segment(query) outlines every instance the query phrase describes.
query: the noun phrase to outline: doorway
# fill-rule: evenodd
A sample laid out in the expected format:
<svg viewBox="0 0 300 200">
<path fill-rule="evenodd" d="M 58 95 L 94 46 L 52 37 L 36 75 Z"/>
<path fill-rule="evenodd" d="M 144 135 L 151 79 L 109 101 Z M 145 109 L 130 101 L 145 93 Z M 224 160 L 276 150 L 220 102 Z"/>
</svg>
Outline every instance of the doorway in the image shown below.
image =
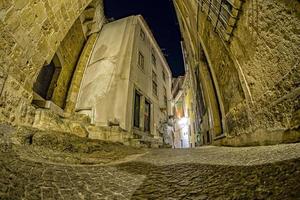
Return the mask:
<svg viewBox="0 0 300 200">
<path fill-rule="evenodd" d="M 148 132 L 149 134 L 150 130 L 150 119 L 151 119 L 150 117 L 151 113 L 150 115 L 151 111 L 150 113 L 151 109 L 150 111 L 151 107 L 151 105 L 146 99 L 145 101 L 144 120 L 144 132 Z"/>
<path fill-rule="evenodd" d="M 140 107 L 141 95 L 136 91 L 135 90 L 134 105 L 134 127 L 139 128 L 140 126 Z"/>
<path fill-rule="evenodd" d="M 61 65 L 57 55 L 55 55 L 51 62 L 48 65 L 44 65 L 40 71 L 38 76 L 34 84 L 33 85 L 33 90 L 34 92 L 45 100 L 51 100 L 52 96 L 58 80 L 59 75 L 61 71 Z"/>
<path fill-rule="evenodd" d="M 207 142 L 211 142 L 216 138 L 221 136 L 224 134 L 223 125 L 222 120 L 223 122 L 223 117 L 222 113 L 221 106 L 222 101 L 220 96 L 218 94 L 217 84 L 218 84 L 214 79 L 214 77 L 207 57 L 203 49 L 200 52 L 200 64 L 196 71 L 195 76 L 196 74 L 197 81 L 200 86 L 199 88 L 202 89 L 204 95 L 201 95 L 204 97 L 205 101 L 208 119 L 207 119 L 209 132 L 206 137 L 207 141 Z"/>
</svg>

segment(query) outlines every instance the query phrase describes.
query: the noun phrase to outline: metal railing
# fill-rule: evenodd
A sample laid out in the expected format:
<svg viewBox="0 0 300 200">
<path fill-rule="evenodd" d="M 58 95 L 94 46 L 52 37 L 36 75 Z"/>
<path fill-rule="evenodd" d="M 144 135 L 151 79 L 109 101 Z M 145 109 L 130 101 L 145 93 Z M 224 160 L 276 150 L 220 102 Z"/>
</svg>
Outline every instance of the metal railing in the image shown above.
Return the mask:
<svg viewBox="0 0 300 200">
<path fill-rule="evenodd" d="M 240 7 L 237 7 L 233 4 L 231 0 L 195 0 L 198 2 L 199 6 L 199 10 L 206 13 L 208 17 L 209 21 L 210 20 L 214 27 L 214 31 L 216 31 L 225 42 L 229 41 L 233 33 L 234 28 L 236 24 L 240 10 L 242 1 L 241 2 L 239 6 Z"/>
</svg>

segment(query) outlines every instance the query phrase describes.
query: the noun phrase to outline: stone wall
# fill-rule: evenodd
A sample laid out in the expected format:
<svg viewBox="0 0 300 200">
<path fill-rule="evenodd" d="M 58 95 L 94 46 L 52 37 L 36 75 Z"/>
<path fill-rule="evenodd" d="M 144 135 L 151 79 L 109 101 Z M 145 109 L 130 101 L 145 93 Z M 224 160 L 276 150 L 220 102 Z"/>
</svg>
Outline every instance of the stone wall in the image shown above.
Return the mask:
<svg viewBox="0 0 300 200">
<path fill-rule="evenodd" d="M 240 82 L 244 82 L 248 90 L 247 98 L 228 113 L 227 117 L 229 128 L 229 134 L 234 135 L 238 135 L 242 133 L 256 132 L 260 133 L 261 140 L 269 140 L 272 144 L 272 137 L 274 137 L 274 142 L 283 141 L 287 138 L 291 141 L 299 140 L 299 108 L 300 52 L 300 28 L 300 5 L 299 1 L 288 1 L 281 0 L 277 1 L 246 1 L 243 5 L 241 15 L 239 20 L 231 42 L 228 46 L 232 57 L 236 62 L 235 67 L 240 70 L 240 74 L 244 77 Z M 290 139 L 287 133 L 295 136 Z M 273 133 L 278 136 L 277 140 L 272 134 Z"/>
<path fill-rule="evenodd" d="M 20 123 L 29 125 L 33 123 L 35 110 L 31 105 L 32 96 L 32 86 L 41 68 L 45 63 L 49 63 L 60 45 L 74 23 L 88 6 L 92 0 L 67 0 L 63 1 L 51 0 L 42 1 L 28 0 L 5 0 L 0 2 L 0 100 L 0 120 L 10 121 L 16 123 Z M 86 20 L 89 17 L 84 17 L 82 22 L 85 26 L 86 32 L 94 32 L 102 26 L 103 20 L 98 23 Z M 94 13 L 99 19 L 103 18 L 103 8 Z M 96 4 L 102 4 L 102 1 L 96 1 Z M 88 15 L 89 11 L 84 14 Z"/>
<path fill-rule="evenodd" d="M 284 142 L 294 142 L 300 140 L 299 100 L 300 90 L 299 83 L 300 75 L 300 31 L 300 2 L 295 0 L 290 1 L 280 0 L 276 1 L 266 0 L 259 0 L 241 1 L 233 1 L 237 6 L 241 2 L 241 8 L 237 15 L 237 20 L 229 41 L 223 40 L 204 10 L 200 6 L 196 9 L 190 4 L 175 0 L 175 5 L 179 19 L 185 43 L 193 43 L 185 46 L 192 49 L 196 49 L 196 56 L 191 55 L 191 60 L 198 60 L 197 56 L 204 50 L 204 56 L 208 63 L 216 89 L 224 124 L 224 131 L 226 138 L 213 141 L 217 144 L 234 145 L 269 144 Z M 196 40 L 194 31 L 188 29 L 196 25 L 198 30 Z M 195 14 L 194 10 L 200 11 Z"/>
<path fill-rule="evenodd" d="M 60 45 L 57 51 L 57 56 L 58 54 L 60 59 L 61 65 L 61 71 L 52 97 L 52 101 L 57 105 L 64 109 L 65 106 L 65 102 L 67 94 L 70 84 L 77 62 L 78 58 L 80 57 L 81 51 L 85 43 L 84 33 L 82 29 L 82 25 L 80 19 L 77 19 Z"/>
<path fill-rule="evenodd" d="M 90 60 L 91 54 L 103 25 L 106 21 L 104 14 L 103 0 L 45 0 L 41 1 L 31 0 L 5 0 L 0 2 L 0 115 L 0 121 L 8 121 L 14 124 L 32 126 L 38 129 L 72 133 L 84 137 L 121 142 L 128 145 L 141 146 L 140 139 L 134 138 L 132 132 L 127 132 L 117 127 L 104 128 L 92 126 L 89 117 L 75 113 L 75 107 L 84 72 Z M 48 69 L 50 63 L 56 68 L 48 90 L 47 81 L 38 84 L 34 84 L 43 66 Z M 44 86 L 41 90 L 46 90 L 47 96 L 45 100 L 37 94 L 42 92 L 35 87 L 35 92 L 33 92 L 33 85 Z M 158 146 L 162 142 L 157 140 L 151 140 L 151 145 Z"/>
<path fill-rule="evenodd" d="M 77 102 L 77 98 L 79 93 L 80 88 L 82 79 L 83 79 L 83 75 L 87 65 L 93 49 L 95 44 L 98 37 L 98 34 L 94 33 L 88 39 L 83 50 L 80 58 L 77 64 L 76 70 L 74 73 L 72 81 L 69 89 L 68 94 L 66 101 L 66 105 L 65 110 L 67 113 L 71 113 L 75 111 L 75 106 Z"/>
</svg>

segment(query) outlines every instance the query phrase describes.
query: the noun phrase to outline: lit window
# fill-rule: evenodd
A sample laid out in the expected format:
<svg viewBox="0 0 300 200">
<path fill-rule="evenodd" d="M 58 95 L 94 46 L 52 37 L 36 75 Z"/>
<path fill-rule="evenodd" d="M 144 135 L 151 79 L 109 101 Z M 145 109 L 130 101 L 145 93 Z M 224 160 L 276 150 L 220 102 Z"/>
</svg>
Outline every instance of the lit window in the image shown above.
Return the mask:
<svg viewBox="0 0 300 200">
<path fill-rule="evenodd" d="M 139 51 L 138 58 L 138 62 L 139 68 L 140 66 L 143 70 L 144 68 L 144 57 L 142 53 L 140 52 Z"/>
</svg>

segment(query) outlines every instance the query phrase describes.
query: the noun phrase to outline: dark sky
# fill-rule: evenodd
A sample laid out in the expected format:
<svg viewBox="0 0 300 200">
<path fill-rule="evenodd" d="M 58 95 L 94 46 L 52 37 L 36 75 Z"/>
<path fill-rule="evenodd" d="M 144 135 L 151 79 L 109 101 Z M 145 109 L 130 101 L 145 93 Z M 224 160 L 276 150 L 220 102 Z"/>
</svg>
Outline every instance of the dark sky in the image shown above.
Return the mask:
<svg viewBox="0 0 300 200">
<path fill-rule="evenodd" d="M 145 19 L 153 33 L 160 47 L 163 51 L 165 55 L 174 77 L 184 74 L 184 69 L 181 50 L 180 43 L 181 37 L 177 20 L 176 14 L 171 0 L 104 0 L 105 15 L 109 18 L 120 19 L 132 15 L 136 15 L 141 14 Z"/>
</svg>

